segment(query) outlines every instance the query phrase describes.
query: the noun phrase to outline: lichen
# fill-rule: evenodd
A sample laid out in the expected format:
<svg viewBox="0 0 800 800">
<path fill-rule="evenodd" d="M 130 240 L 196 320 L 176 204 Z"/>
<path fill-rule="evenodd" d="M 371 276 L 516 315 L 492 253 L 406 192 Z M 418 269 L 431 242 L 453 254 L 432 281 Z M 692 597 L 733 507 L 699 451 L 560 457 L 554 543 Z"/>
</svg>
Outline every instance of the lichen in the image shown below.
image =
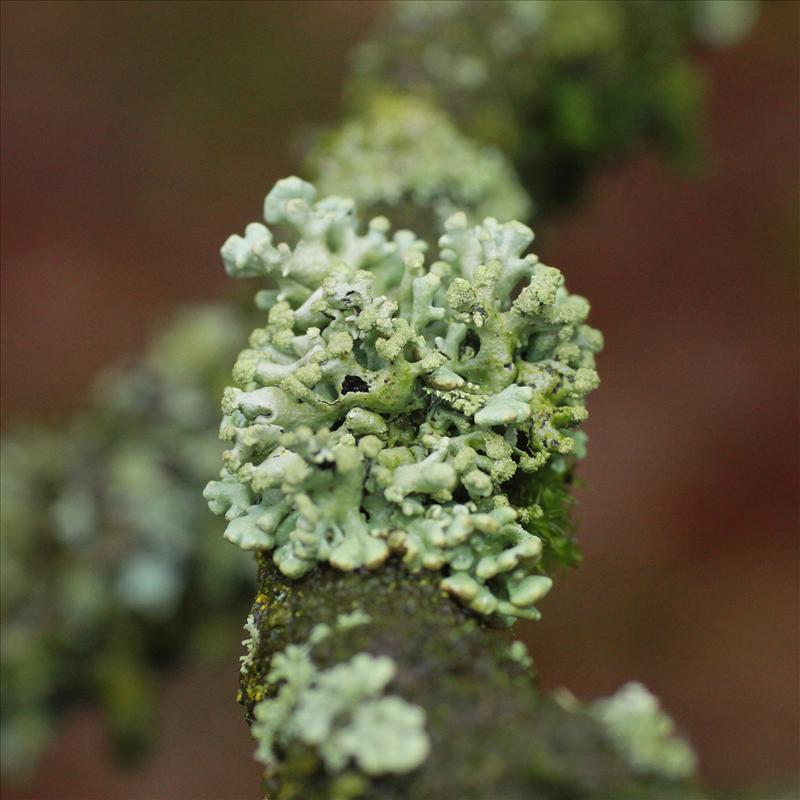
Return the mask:
<svg viewBox="0 0 800 800">
<path fill-rule="evenodd" d="M 497 147 L 514 163 L 537 207 L 550 209 L 577 196 L 591 173 L 620 154 L 644 146 L 655 146 L 675 160 L 690 164 L 697 154 L 705 81 L 688 54 L 696 40 L 719 47 L 736 42 L 751 28 L 758 5 L 748 0 L 694 0 L 690 2 L 631 2 L 627 0 L 468 0 L 441 2 L 394 2 L 375 31 L 355 52 L 354 75 L 347 89 L 354 109 L 378 95 L 405 91 L 427 99 L 450 114 L 461 131 L 476 142 Z"/>
<path fill-rule="evenodd" d="M 218 422 L 218 400 L 248 324 L 246 315 L 224 305 L 196 305 L 178 310 L 140 358 L 123 361 L 102 372 L 91 391 L 84 410 L 54 428 L 19 428 L 3 435 L 0 516 L 0 631 L 0 667 L 3 677 L 0 762 L 4 776 L 30 771 L 69 703 L 78 698 L 96 703 L 109 725 L 116 753 L 131 757 L 144 751 L 154 736 L 157 699 L 154 671 L 183 651 L 194 637 L 204 639 L 204 653 L 217 655 L 224 630 L 234 630 L 251 590 L 255 571 L 250 558 L 220 542 L 216 522 L 197 501 L 198 492 L 219 461 L 222 449 L 211 433 Z"/>
<path fill-rule="evenodd" d="M 254 616 L 252 613 L 248 615 L 244 628 L 249 636 L 241 642 L 245 649 L 245 654 L 240 657 L 240 673 L 244 675 L 253 664 L 260 640 L 260 630 L 256 624 Z"/>
<path fill-rule="evenodd" d="M 234 445 L 225 454 L 221 480 L 210 483 L 205 492 L 211 509 L 229 519 L 225 537 L 247 549 L 269 550 L 283 574 L 299 578 L 324 561 L 339 569 L 376 568 L 395 552 L 411 570 L 443 570 L 442 587 L 477 612 L 506 618 L 539 617 L 535 604 L 551 587 L 551 579 L 537 570 L 544 542 L 520 523 L 541 517 L 541 507 L 520 505 L 512 478 L 563 475 L 570 460 L 584 452 L 584 440 L 575 427 L 586 418 L 585 396 L 599 384 L 593 357 L 603 344 L 600 334 L 586 324 L 589 302 L 566 291 L 561 273 L 524 254 L 534 235 L 520 222 L 501 223 L 491 217 L 471 227 L 462 213 L 451 216 L 439 241 L 439 259 L 426 265 L 427 244 L 407 230 L 390 235 L 386 219 L 373 220 L 364 234 L 358 232 L 353 201 L 333 196 L 314 203 L 315 188 L 295 177 L 278 182 L 265 201 L 266 221 L 295 228 L 297 244 L 275 243 L 268 227 L 251 222 L 244 237 L 231 236 L 221 250 L 226 269 L 233 276 L 271 276 L 279 288 L 258 293 L 257 304 L 268 312 L 266 326 L 256 329 L 234 367 L 234 386 L 225 390 L 221 436 Z"/>
<path fill-rule="evenodd" d="M 260 553 L 259 595 L 253 609 L 262 633 L 257 665 L 242 680 L 242 701 L 251 724 L 253 707 L 265 697 L 274 697 L 278 688 L 267 683 L 272 657 L 291 644 L 308 643 L 322 626 L 328 633 L 312 647 L 314 666 L 320 671 L 347 663 L 360 652 L 393 659 L 398 671 L 387 691 L 425 709 L 425 730 L 431 741 L 430 755 L 411 773 L 368 776 L 353 760 L 339 772 L 328 772 L 316 747 L 297 740 L 275 750 L 277 760 L 264 771 L 265 795 L 276 800 L 327 800 L 350 796 L 399 800 L 411 797 L 450 798 L 642 798 L 662 800 L 705 796 L 695 785 L 658 774 L 634 772 L 624 753 L 615 746 L 603 723 L 571 695 L 569 704 L 538 690 L 531 671 L 512 657 L 525 649 L 509 644 L 508 639 L 440 591 L 433 571 L 411 576 L 396 558 L 374 573 L 346 573 L 324 566 L 299 581 L 282 576 L 267 553 Z M 339 618 L 357 608 L 373 621 L 353 628 L 342 628 Z"/>
<path fill-rule="evenodd" d="M 520 640 L 516 640 L 509 645 L 508 656 L 524 669 L 529 670 L 533 667 L 533 661 L 524 642 Z"/>
<path fill-rule="evenodd" d="M 493 148 L 475 144 L 456 129 L 445 113 L 420 98 L 400 95 L 382 95 L 372 99 L 363 111 L 340 126 L 311 154 L 310 165 L 320 192 L 341 194 L 353 198 L 360 208 L 385 209 L 395 216 L 413 208 L 417 219 L 429 214 L 432 222 L 443 222 L 457 211 L 464 210 L 475 223 L 490 215 L 506 218 L 527 218 L 531 204 L 506 157 Z"/>
<path fill-rule="evenodd" d="M 734 3 L 727 0 L 695 0 L 693 27 L 698 37 L 715 46 L 722 47 L 738 44 L 751 30 L 759 14 L 759 0 L 738 0 Z"/>
<path fill-rule="evenodd" d="M 306 644 L 288 646 L 273 656 L 266 683 L 274 695 L 256 704 L 251 731 L 258 744 L 255 757 L 268 767 L 276 761 L 276 750 L 288 748 L 293 742 L 301 742 L 315 750 L 329 772 L 338 773 L 353 762 L 367 775 L 408 772 L 419 766 L 429 754 L 430 743 L 425 727 L 425 714 L 421 707 L 384 692 L 396 674 L 397 666 L 391 658 L 363 652 L 327 669 L 318 669 L 312 658 L 312 647 L 332 634 L 330 627 L 317 625 Z"/>
<path fill-rule="evenodd" d="M 355 609 L 353 612 L 337 615 L 337 627 L 343 630 L 346 630 L 368 624 L 371 620 L 371 617 L 361 609 Z"/>
<path fill-rule="evenodd" d="M 679 780 L 689 778 L 696 770 L 696 758 L 689 744 L 677 736 L 674 721 L 661 709 L 658 699 L 640 683 L 632 682 L 619 689 L 613 696 L 595 701 L 590 706 L 590 713 L 602 722 L 616 747 L 637 772 L 659 776 L 669 780 Z"/>
</svg>

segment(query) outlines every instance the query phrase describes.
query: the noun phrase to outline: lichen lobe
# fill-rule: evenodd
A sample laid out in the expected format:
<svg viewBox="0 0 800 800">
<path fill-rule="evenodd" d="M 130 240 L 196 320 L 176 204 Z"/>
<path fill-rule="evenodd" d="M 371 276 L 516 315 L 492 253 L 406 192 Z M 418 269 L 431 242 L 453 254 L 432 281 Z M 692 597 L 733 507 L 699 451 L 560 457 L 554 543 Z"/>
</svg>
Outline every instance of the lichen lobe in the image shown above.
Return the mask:
<svg viewBox="0 0 800 800">
<path fill-rule="evenodd" d="M 523 524 L 537 515 L 537 506 L 517 506 L 518 495 L 508 493 L 515 475 L 527 474 L 531 482 L 567 472 L 570 460 L 584 452 L 584 437 L 575 427 L 586 418 L 585 397 L 598 383 L 593 357 L 603 344 L 599 333 L 587 325 L 588 302 L 564 289 L 562 273 L 525 254 L 534 234 L 519 222 L 500 223 L 491 217 L 472 227 L 462 213 L 451 216 L 439 241 L 439 260 L 426 264 L 428 245 L 406 230 L 389 237 L 387 220 L 378 217 L 360 234 L 352 201 L 332 196 L 316 202 L 316 189 L 295 177 L 278 182 L 265 201 L 266 222 L 294 227 L 297 235 L 295 246 L 275 242 L 268 227 L 252 222 L 242 236 L 231 236 L 221 251 L 231 275 L 272 277 L 278 289 L 260 292 L 256 302 L 268 312 L 266 326 L 255 330 L 234 369 L 235 385 L 225 391 L 221 436 L 233 444 L 225 455 L 222 476 L 205 490 L 211 509 L 229 519 L 225 537 L 247 549 L 268 550 L 283 575 L 298 578 L 324 562 L 344 571 L 377 568 L 396 552 L 409 570 L 441 570 L 441 587 L 476 612 L 507 619 L 539 616 L 535 605 L 552 585 L 541 571 L 543 540 Z"/>
</svg>

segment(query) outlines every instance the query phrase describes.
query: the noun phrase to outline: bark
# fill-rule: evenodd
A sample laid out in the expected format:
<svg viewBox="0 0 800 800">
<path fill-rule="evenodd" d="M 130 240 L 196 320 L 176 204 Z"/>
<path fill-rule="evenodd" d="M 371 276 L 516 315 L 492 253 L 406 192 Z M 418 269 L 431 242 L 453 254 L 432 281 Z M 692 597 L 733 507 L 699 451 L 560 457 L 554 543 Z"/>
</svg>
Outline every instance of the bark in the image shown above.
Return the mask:
<svg viewBox="0 0 800 800">
<path fill-rule="evenodd" d="M 316 623 L 334 625 L 338 615 L 360 608 L 372 618 L 369 624 L 339 631 L 314 648 L 315 662 L 324 669 L 363 651 L 391 656 L 399 668 L 390 692 L 425 708 L 432 753 L 421 767 L 405 775 L 375 778 L 360 774 L 355 767 L 337 775 L 327 774 L 312 748 L 295 744 L 282 753 L 280 762 L 265 773 L 264 789 L 273 800 L 329 800 L 333 798 L 435 798 L 439 799 L 484 798 L 488 800 L 594 798 L 686 798 L 695 794 L 685 785 L 669 784 L 637 776 L 608 740 L 601 725 L 583 710 L 566 710 L 555 699 L 538 691 L 534 676 L 509 655 L 510 632 L 493 629 L 442 593 L 438 586 L 441 575 L 427 571 L 414 575 L 393 560 L 373 572 L 344 573 L 322 565 L 302 580 L 290 580 L 280 575 L 267 554 L 259 562 L 259 591 L 253 611 L 261 635 L 252 666 L 243 677 L 240 698 L 251 722 L 254 703 L 270 693 L 265 681 L 272 655 L 290 643 L 304 643 Z"/>
</svg>

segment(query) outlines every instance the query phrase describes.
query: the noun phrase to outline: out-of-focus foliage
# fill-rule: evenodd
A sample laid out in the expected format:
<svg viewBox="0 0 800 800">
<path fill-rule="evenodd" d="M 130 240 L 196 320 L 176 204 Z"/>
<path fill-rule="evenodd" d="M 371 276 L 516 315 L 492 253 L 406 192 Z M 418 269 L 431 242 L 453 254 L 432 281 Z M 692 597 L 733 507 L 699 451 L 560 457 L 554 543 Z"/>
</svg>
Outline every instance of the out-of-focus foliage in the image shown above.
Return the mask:
<svg viewBox="0 0 800 800">
<path fill-rule="evenodd" d="M 679 780 L 691 776 L 697 767 L 696 758 L 689 744 L 677 735 L 674 722 L 661 708 L 658 699 L 642 685 L 634 682 L 621 687 L 613 696 L 595 701 L 590 707 L 591 713 L 603 722 L 616 746 L 637 771 L 643 774 L 659 775 L 671 780 Z"/>
<path fill-rule="evenodd" d="M 683 163 L 695 156 L 704 80 L 686 52 L 693 38 L 727 45 L 745 33 L 755 14 L 752 4 L 740 3 L 672 2 L 653 0 L 574 0 L 445 0 L 441 2 L 402 2 L 394 4 L 374 36 L 357 50 L 350 92 L 352 106 L 359 109 L 368 98 L 400 87 L 424 97 L 451 114 L 464 132 L 477 141 L 497 146 L 515 162 L 535 205 L 545 211 L 576 196 L 590 173 L 613 158 L 651 144 Z"/>
<path fill-rule="evenodd" d="M 101 702 L 118 742 L 130 750 L 145 744 L 153 708 L 152 660 L 172 655 L 192 640 L 208 639 L 221 615 L 233 621 L 252 585 L 253 566 L 237 549 L 219 544 L 218 526 L 197 500 L 209 472 L 218 462 L 221 449 L 213 435 L 224 377 L 245 330 L 242 317 L 220 306 L 186 309 L 163 331 L 141 363 L 108 371 L 98 382 L 90 408 L 61 430 L 20 430 L 4 439 L 2 451 L 2 636 L 0 661 L 3 676 L 2 765 L 4 770 L 24 771 L 47 740 L 59 703 L 71 696 L 90 696 Z"/>
<path fill-rule="evenodd" d="M 749 33 L 758 15 L 758 0 L 695 0 L 694 4 L 693 29 L 698 37 L 712 45 L 721 47 L 734 45 Z"/>
</svg>

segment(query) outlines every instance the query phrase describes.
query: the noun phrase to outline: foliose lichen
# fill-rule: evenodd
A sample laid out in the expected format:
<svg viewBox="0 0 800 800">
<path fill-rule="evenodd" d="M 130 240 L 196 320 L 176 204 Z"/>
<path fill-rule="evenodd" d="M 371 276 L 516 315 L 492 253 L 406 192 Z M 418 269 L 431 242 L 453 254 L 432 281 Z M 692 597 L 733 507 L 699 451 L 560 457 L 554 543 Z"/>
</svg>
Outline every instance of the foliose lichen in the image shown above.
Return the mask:
<svg viewBox="0 0 800 800">
<path fill-rule="evenodd" d="M 348 613 L 339 614 L 337 618 L 337 628 L 343 630 L 347 630 L 367 624 L 371 621 L 370 615 L 358 608 Z"/>
<path fill-rule="evenodd" d="M 516 640 L 509 645 L 508 656 L 514 661 L 526 670 L 532 669 L 533 665 L 533 661 L 524 642 L 520 640 Z"/>
<path fill-rule="evenodd" d="M 222 257 L 229 275 L 273 277 L 278 289 L 260 291 L 255 302 L 267 312 L 267 325 L 254 331 L 232 372 L 235 385 L 225 390 L 221 436 L 230 442 L 220 480 L 211 482 L 205 493 L 213 512 L 227 516 L 226 538 L 246 549 L 270 550 L 282 574 L 299 578 L 324 561 L 341 570 L 377 567 L 395 552 L 411 570 L 442 570 L 442 587 L 477 612 L 506 618 L 539 617 L 535 604 L 550 589 L 552 579 L 539 571 L 544 541 L 524 526 L 544 513 L 538 505 L 519 505 L 518 482 L 535 483 L 540 475 L 566 474 L 566 463 L 584 454 L 586 438 L 574 428 L 587 417 L 584 398 L 599 384 L 593 356 L 603 346 L 600 334 L 586 324 L 589 302 L 566 291 L 561 273 L 526 252 L 534 233 L 520 222 L 501 223 L 491 217 L 471 227 L 462 213 L 451 216 L 439 241 L 439 259 L 426 264 L 427 244 L 405 229 L 390 235 L 386 218 L 372 219 L 365 233 L 358 232 L 353 201 L 334 196 L 315 202 L 316 189 L 295 177 L 279 181 L 264 201 L 266 222 L 295 228 L 296 244 L 275 243 L 268 227 L 255 222 L 223 244 Z"/>
<path fill-rule="evenodd" d="M 391 213 L 393 219 L 401 218 L 404 224 L 426 224 L 426 212 L 434 223 L 442 223 L 456 211 L 464 211 L 474 223 L 490 215 L 505 219 L 526 219 L 530 210 L 530 202 L 506 157 L 494 148 L 478 145 L 459 132 L 444 112 L 419 97 L 386 94 L 373 97 L 363 111 L 340 126 L 318 146 L 309 159 L 311 171 L 316 175 L 315 182 L 321 194 L 335 193 L 352 198 L 360 208 L 371 208 L 377 213 Z"/>
<path fill-rule="evenodd" d="M 756 16 L 757 4 L 748 0 L 692 0 L 688 2 L 631 2 L 627 0 L 571 0 L 449 0 L 445 2 L 394 2 L 373 35 L 357 49 L 349 92 L 353 108 L 377 94 L 405 90 L 432 101 L 451 115 L 462 132 L 477 142 L 496 146 L 513 161 L 537 207 L 548 209 L 577 196 L 591 171 L 622 153 L 644 146 L 655 146 L 677 161 L 689 164 L 696 157 L 705 80 L 689 56 L 690 46 L 697 41 L 720 46 L 734 43 L 748 32 Z"/>
<path fill-rule="evenodd" d="M 235 622 L 252 590 L 254 567 L 247 555 L 220 544 L 215 523 L 197 502 L 198 493 L 219 460 L 222 448 L 208 434 L 218 422 L 217 405 L 228 369 L 247 330 L 246 315 L 221 305 L 194 306 L 177 312 L 140 359 L 105 370 L 96 383 L 86 409 L 56 429 L 32 428 L 14 430 L 2 437 L 0 524 L 0 667 L 3 677 L 0 765 L 5 776 L 29 771 L 55 731 L 67 698 L 88 698 L 97 703 L 108 723 L 117 752 L 133 755 L 142 751 L 152 738 L 156 698 L 154 675 L 156 665 L 184 650 L 192 637 L 204 638 L 206 654 L 224 637 L 218 634 Z"/>
<path fill-rule="evenodd" d="M 418 767 L 428 756 L 430 743 L 425 727 L 425 714 L 421 707 L 384 692 L 396 674 L 397 668 L 392 658 L 361 652 L 344 662 L 326 669 L 318 669 L 312 658 L 313 646 L 334 633 L 329 626 L 317 625 L 305 644 L 290 645 L 273 656 L 266 682 L 273 695 L 255 705 L 251 731 L 258 744 L 255 757 L 269 768 L 277 761 L 276 751 L 298 741 L 314 749 L 329 772 L 337 773 L 353 762 L 366 774 L 406 773 Z M 367 621 L 351 619 L 336 625 L 346 627 Z"/>
<path fill-rule="evenodd" d="M 698 37 L 714 46 L 723 47 L 737 44 L 751 31 L 759 14 L 759 0 L 739 0 L 732 2 L 725 0 L 694 0 L 694 10 L 693 29 Z"/>
<path fill-rule="evenodd" d="M 696 758 L 691 746 L 677 735 L 674 722 L 661 708 L 658 699 L 640 683 L 632 682 L 620 688 L 613 696 L 595 701 L 589 707 L 590 713 L 603 723 L 616 747 L 637 772 L 662 777 L 669 780 L 680 780 L 690 777 L 696 770 Z"/>
</svg>

